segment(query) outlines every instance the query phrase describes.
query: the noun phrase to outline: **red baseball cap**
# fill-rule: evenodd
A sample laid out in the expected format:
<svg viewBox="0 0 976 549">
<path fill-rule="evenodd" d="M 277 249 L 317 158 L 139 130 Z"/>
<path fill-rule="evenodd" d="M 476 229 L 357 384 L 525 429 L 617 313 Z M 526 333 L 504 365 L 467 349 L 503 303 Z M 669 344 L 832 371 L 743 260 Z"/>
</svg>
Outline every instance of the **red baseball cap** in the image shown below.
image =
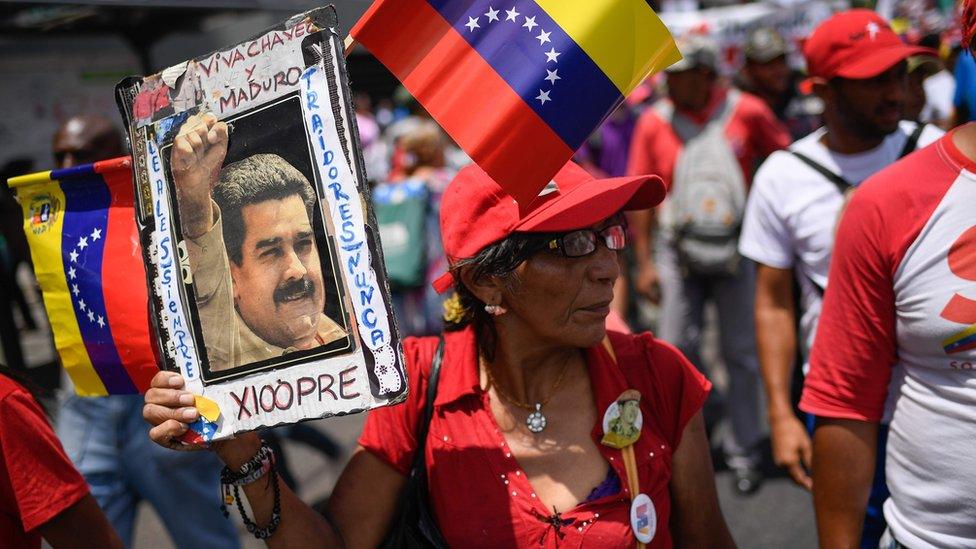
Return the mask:
<svg viewBox="0 0 976 549">
<path fill-rule="evenodd" d="M 518 203 L 477 165 L 473 164 L 461 169 L 443 193 L 440 206 L 440 222 L 444 252 L 450 263 L 474 256 L 487 246 L 503 239 L 515 232 L 564 232 L 591 226 L 622 210 L 638 210 L 652 208 L 663 200 L 667 189 L 660 177 L 654 175 L 596 179 L 573 162 L 568 162 L 524 212 L 520 213 Z M 448 271 L 434 281 L 433 286 L 441 294 L 453 284 L 453 275 Z"/>
<path fill-rule="evenodd" d="M 905 44 L 891 28 L 886 20 L 874 11 L 866 9 L 853 9 L 836 14 L 821 23 L 813 32 L 804 45 L 803 52 L 807 62 L 807 71 L 810 79 L 805 83 L 808 87 L 813 79 L 829 80 L 836 77 L 852 79 L 865 79 L 874 77 L 889 69 L 897 63 L 915 55 L 938 55 L 933 49 Z"/>
</svg>

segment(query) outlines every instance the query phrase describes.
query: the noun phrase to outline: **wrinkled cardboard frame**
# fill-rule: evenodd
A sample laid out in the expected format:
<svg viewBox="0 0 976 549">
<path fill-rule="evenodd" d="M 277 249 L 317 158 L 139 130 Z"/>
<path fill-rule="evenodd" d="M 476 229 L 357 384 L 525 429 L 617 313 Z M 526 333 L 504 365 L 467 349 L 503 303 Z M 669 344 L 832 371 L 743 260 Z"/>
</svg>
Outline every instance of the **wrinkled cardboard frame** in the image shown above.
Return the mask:
<svg viewBox="0 0 976 549">
<path fill-rule="evenodd" d="M 365 344 L 358 347 L 364 359 L 369 388 L 374 402 L 372 406 L 274 422 L 257 426 L 264 427 L 296 421 L 356 413 L 375 406 L 394 404 L 405 400 L 407 393 L 405 366 L 399 332 L 391 307 L 389 287 L 383 268 L 383 254 L 374 213 L 369 207 L 369 192 L 357 125 L 350 122 L 355 119 L 343 53 L 344 45 L 339 36 L 337 16 L 333 5 L 297 15 L 282 24 L 271 27 L 245 41 L 214 51 L 225 51 L 261 37 L 272 31 L 288 29 L 304 21 L 310 21 L 318 31 L 308 33 L 301 44 L 306 67 L 318 66 L 328 73 L 329 98 L 336 124 L 336 133 L 358 192 L 365 223 L 363 229 L 374 275 L 386 305 L 385 310 L 396 365 L 402 384 L 401 389 L 389 395 L 378 395 L 379 382 L 374 372 L 372 352 L 366 351 Z M 134 161 L 134 182 L 137 203 L 136 207 L 151 299 L 155 300 L 150 314 L 158 358 L 166 370 L 182 371 L 167 351 L 167 339 L 161 325 L 162 302 L 154 290 L 154 280 L 160 275 L 149 236 L 154 228 L 146 223 L 151 217 L 150 180 L 144 124 L 139 125 L 132 115 L 131 105 L 138 91 L 139 77 L 131 77 L 120 82 L 116 89 L 117 102 L 126 124 Z M 223 423 L 229 410 L 224 410 L 224 416 L 202 434 L 203 441 L 222 438 L 251 429 L 225 429 Z M 320 202 L 326 200 L 323 177 L 319 167 L 315 165 L 316 179 L 315 183 Z M 162 78 L 175 81 L 172 68 L 162 72 Z M 347 293 L 354 293 L 353 284 L 343 275 Z M 252 375 L 245 375 L 244 379 L 260 376 L 268 372 L 259 372 Z M 180 297 L 184 305 L 188 297 L 184 291 Z M 323 217 L 329 219 L 328 211 L 322 211 Z M 196 58 L 198 62 L 212 53 Z M 334 268 L 341 270 L 342 260 Z M 148 204 L 150 215 L 146 214 Z"/>
</svg>

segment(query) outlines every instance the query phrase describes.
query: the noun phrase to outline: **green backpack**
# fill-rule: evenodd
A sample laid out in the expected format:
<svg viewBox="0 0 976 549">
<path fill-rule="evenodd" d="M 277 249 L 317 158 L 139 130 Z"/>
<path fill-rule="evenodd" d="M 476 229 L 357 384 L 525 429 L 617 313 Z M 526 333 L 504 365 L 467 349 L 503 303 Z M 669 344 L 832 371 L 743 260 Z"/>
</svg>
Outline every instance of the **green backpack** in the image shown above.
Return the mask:
<svg viewBox="0 0 976 549">
<path fill-rule="evenodd" d="M 424 285 L 427 265 L 426 225 L 430 205 L 430 193 L 424 181 L 414 180 L 408 180 L 400 182 L 379 184 L 374 190 L 372 195 L 375 213 L 379 228 L 388 279 L 393 290 L 418 288 Z"/>
</svg>

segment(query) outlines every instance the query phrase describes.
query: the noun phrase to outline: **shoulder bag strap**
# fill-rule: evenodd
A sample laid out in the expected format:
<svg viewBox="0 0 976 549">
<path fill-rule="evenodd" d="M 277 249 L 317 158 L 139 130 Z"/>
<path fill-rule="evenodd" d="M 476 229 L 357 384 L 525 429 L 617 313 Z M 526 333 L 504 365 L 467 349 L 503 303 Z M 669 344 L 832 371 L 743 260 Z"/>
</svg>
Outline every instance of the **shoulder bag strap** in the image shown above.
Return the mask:
<svg viewBox="0 0 976 549">
<path fill-rule="evenodd" d="M 433 358 L 429 374 L 423 417 L 418 419 L 417 429 L 418 433 L 417 446 L 405 488 L 399 499 L 398 514 L 389 532 L 380 547 L 384 549 L 445 548 L 447 545 L 437 526 L 430 508 L 425 461 L 425 451 L 429 425 L 433 412 L 444 348 L 444 339 L 442 335 Z"/>
<path fill-rule="evenodd" d="M 806 155 L 796 151 L 791 150 L 788 152 L 802 162 L 819 173 L 836 186 L 841 193 L 844 194 L 853 187 L 850 183 L 821 164 L 815 161 Z"/>
<path fill-rule="evenodd" d="M 899 156 L 899 159 L 908 155 L 915 151 L 917 147 L 919 139 L 927 124 L 919 123 L 907 140 Z"/>
<path fill-rule="evenodd" d="M 428 382 L 426 390 L 426 398 L 423 416 L 418 423 L 417 446 L 410 475 L 422 474 L 426 478 L 425 453 L 426 441 L 433 412 L 436 397 L 440 371 L 444 352 L 444 339 L 442 334 L 439 341 L 438 346 L 433 357 L 428 377 Z"/>
</svg>

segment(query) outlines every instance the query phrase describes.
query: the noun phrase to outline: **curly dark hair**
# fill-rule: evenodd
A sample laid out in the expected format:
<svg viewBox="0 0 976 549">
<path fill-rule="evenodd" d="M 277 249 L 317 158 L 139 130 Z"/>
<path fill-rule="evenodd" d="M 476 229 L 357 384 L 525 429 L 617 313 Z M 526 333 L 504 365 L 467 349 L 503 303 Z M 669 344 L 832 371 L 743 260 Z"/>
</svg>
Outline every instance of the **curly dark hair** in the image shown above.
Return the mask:
<svg viewBox="0 0 976 549">
<path fill-rule="evenodd" d="M 245 206 L 265 201 L 284 199 L 294 195 L 299 196 L 305 204 L 310 221 L 312 220 L 315 203 L 315 193 L 306 177 L 298 170 L 278 155 L 272 154 L 256 154 L 228 165 L 221 169 L 219 181 L 213 191 L 213 199 L 221 211 L 224 241 L 228 256 L 235 264 L 240 265 L 242 260 L 242 248 L 245 232 L 242 210 Z"/>
<path fill-rule="evenodd" d="M 557 233 L 533 233 L 517 232 L 504 239 L 488 246 L 472 257 L 455 261 L 451 268 L 454 278 L 454 289 L 464 310 L 463 316 L 455 322 L 445 321 L 445 331 L 459 331 L 473 324 L 475 330 L 479 351 L 484 358 L 490 362 L 494 359 L 497 342 L 497 333 L 492 316 L 487 313 L 484 308 L 486 304 L 464 285 L 460 275 L 462 270 L 468 270 L 475 281 L 490 276 L 502 278 L 512 289 L 516 288 L 519 282 L 515 271 L 519 265 L 547 247 L 548 243 Z"/>
</svg>

